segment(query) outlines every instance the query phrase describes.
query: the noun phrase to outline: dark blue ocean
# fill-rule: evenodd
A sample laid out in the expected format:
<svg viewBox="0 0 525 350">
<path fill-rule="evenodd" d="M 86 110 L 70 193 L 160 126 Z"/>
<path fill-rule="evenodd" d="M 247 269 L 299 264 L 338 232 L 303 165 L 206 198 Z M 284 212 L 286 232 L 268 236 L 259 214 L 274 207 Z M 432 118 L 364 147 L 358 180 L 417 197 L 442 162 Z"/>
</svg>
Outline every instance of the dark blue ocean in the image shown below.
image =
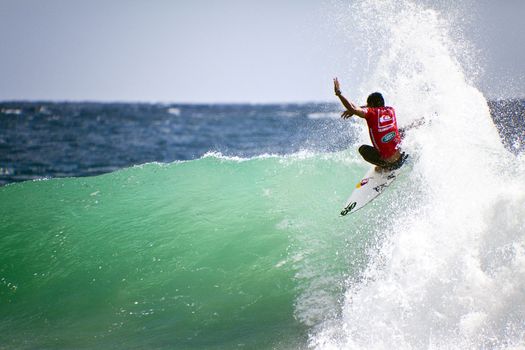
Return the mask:
<svg viewBox="0 0 525 350">
<path fill-rule="evenodd" d="M 350 125 L 334 118 L 333 112 L 340 111 L 335 105 L 306 104 L 302 105 L 169 105 L 145 104 L 58 103 L 23 103 L 0 103 L 0 184 L 46 177 L 85 176 L 101 174 L 125 167 L 151 162 L 167 162 L 200 158 L 208 152 L 217 152 L 229 156 L 249 157 L 262 154 L 286 154 L 308 149 L 332 151 L 347 148 L 352 134 Z"/>
<path fill-rule="evenodd" d="M 250 157 L 263 154 L 283 155 L 301 151 L 332 152 L 348 148 L 355 135 L 352 123 L 338 118 L 341 108 L 335 104 L 234 105 L 190 105 L 166 104 L 98 103 L 1 102 L 0 107 L 0 184 L 43 178 L 99 175 L 122 168 L 152 162 L 168 162 L 196 159 L 209 152 L 217 152 L 227 156 Z M 516 154 L 525 148 L 524 100 L 489 101 L 492 117 L 507 148 Z"/>
</svg>

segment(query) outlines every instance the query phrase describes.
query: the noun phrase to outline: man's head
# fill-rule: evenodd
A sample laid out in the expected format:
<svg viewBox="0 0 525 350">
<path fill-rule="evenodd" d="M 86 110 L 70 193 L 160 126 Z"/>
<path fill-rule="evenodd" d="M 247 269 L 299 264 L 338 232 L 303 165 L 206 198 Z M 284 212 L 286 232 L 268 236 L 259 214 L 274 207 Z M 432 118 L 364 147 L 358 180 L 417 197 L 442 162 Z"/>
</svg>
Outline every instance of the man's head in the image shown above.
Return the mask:
<svg viewBox="0 0 525 350">
<path fill-rule="evenodd" d="M 385 105 L 383 97 L 380 92 L 375 92 L 371 94 L 370 94 L 367 99 L 367 106 L 370 107 L 374 108 L 375 107 L 384 107 Z"/>
</svg>

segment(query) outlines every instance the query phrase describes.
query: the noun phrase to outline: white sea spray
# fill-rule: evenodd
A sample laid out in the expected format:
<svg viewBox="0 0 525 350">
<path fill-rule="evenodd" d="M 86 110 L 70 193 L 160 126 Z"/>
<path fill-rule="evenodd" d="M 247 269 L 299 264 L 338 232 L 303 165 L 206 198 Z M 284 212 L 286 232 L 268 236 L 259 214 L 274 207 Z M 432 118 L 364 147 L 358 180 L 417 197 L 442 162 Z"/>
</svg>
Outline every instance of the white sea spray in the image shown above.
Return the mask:
<svg viewBox="0 0 525 350">
<path fill-rule="evenodd" d="M 348 10 L 363 28 L 358 29 L 375 65 L 370 68 L 369 80 L 362 86 L 363 95 L 378 90 L 386 96 L 387 103 L 396 107 L 399 121 L 405 123 L 424 117 L 425 125 L 409 133 L 403 146 L 415 159 L 411 175 L 416 186 L 407 190 L 418 193 L 418 203 L 401 212 L 394 207 L 387 208 L 397 216 L 388 220 L 387 228 L 381 227 L 369 233 L 384 237 L 370 253 L 370 260 L 360 279 L 353 278 L 348 282 L 340 316 L 320 324 L 313 332 L 309 342 L 312 347 L 322 349 L 469 349 L 480 348 L 503 349 L 524 346 L 525 321 L 525 226 L 522 219 L 525 214 L 525 175 L 516 169 L 523 169 L 523 159 L 511 155 L 504 149 L 491 119 L 486 100 L 465 74 L 454 45 L 461 45 L 452 39 L 445 14 L 409 1 L 357 1 Z"/>
</svg>

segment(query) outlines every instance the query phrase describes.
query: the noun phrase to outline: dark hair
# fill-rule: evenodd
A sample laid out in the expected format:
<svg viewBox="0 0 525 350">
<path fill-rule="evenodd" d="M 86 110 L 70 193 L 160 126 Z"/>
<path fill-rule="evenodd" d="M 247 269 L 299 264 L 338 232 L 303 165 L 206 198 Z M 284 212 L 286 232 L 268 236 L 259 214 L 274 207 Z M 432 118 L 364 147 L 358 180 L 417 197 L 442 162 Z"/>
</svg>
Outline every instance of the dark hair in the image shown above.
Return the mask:
<svg viewBox="0 0 525 350">
<path fill-rule="evenodd" d="M 367 106 L 370 107 L 383 107 L 385 106 L 384 99 L 381 93 L 377 92 L 373 92 L 375 93 L 370 94 L 367 99 Z"/>
</svg>

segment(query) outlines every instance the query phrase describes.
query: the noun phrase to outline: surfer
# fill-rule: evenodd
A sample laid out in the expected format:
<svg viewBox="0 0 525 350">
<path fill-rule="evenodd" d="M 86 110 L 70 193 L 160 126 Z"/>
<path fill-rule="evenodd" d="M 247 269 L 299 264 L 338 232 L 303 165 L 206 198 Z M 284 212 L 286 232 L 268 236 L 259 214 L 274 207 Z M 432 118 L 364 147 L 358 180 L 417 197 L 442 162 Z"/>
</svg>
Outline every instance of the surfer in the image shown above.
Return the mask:
<svg viewBox="0 0 525 350">
<path fill-rule="evenodd" d="M 366 161 L 377 166 L 375 169 L 379 171 L 383 169 L 392 170 L 401 167 L 407 157 L 405 154 L 400 151 L 401 136 L 397 126 L 395 111 L 393 107 L 385 106 L 384 99 L 380 92 L 374 92 L 368 96 L 366 106 L 360 107 L 349 101 L 342 95 L 338 79 L 334 77 L 334 90 L 336 95 L 346 109 L 341 116 L 344 120 L 356 115 L 365 119 L 367 123 L 370 136 L 373 146 L 363 145 L 359 146 L 359 152 Z"/>
</svg>

